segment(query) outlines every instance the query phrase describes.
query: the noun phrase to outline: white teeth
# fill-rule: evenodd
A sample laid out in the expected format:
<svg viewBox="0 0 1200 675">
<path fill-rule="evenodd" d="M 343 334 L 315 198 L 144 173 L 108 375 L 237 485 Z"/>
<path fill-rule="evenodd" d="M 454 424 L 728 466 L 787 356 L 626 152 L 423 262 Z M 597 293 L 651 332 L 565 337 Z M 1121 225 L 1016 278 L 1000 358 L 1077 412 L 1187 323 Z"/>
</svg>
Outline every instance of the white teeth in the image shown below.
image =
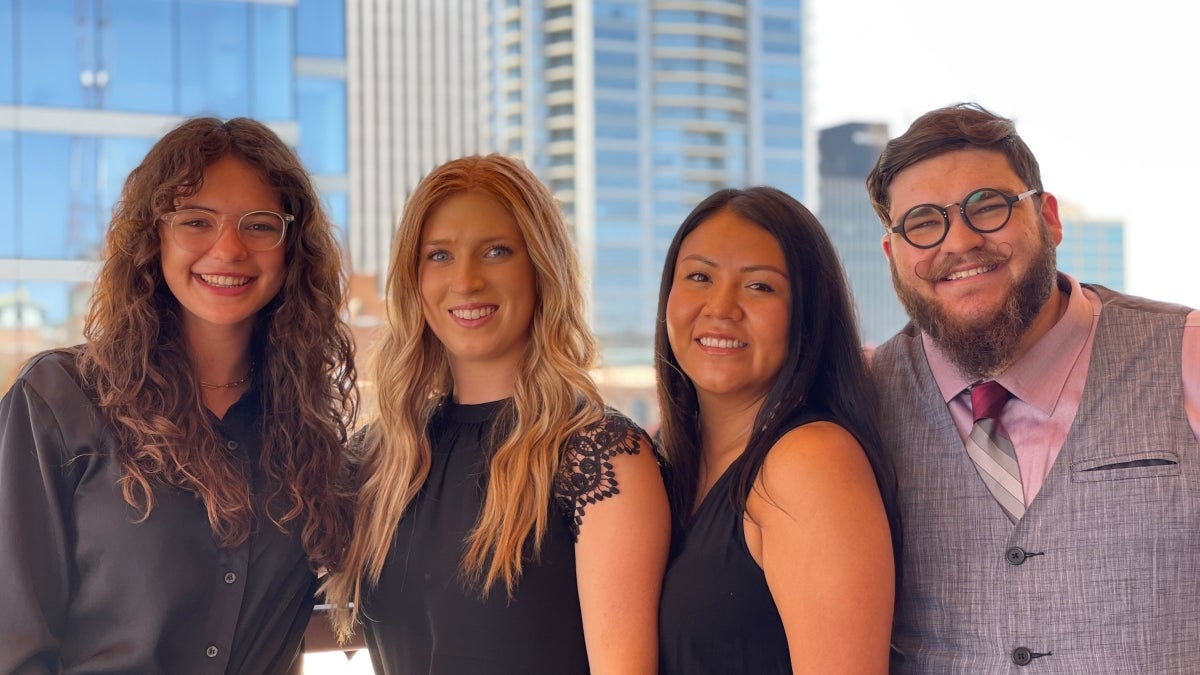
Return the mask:
<svg viewBox="0 0 1200 675">
<path fill-rule="evenodd" d="M 229 288 L 234 287 L 238 287 L 249 283 L 250 279 L 246 277 L 240 277 L 221 275 L 208 275 L 202 274 L 198 276 L 210 285 Z"/>
<path fill-rule="evenodd" d="M 482 307 L 484 308 L 464 309 L 455 309 L 450 311 L 455 317 L 466 320 L 475 320 L 492 314 L 498 309 L 495 307 Z"/>
<path fill-rule="evenodd" d="M 949 274 L 943 279 L 950 281 L 972 277 L 984 273 L 988 272 L 996 268 L 995 264 L 986 266 L 960 271 Z"/>
<path fill-rule="evenodd" d="M 725 349 L 741 348 L 745 347 L 749 344 L 747 343 L 731 339 L 721 339 L 707 336 L 699 338 L 699 341 L 702 346 Z"/>
</svg>

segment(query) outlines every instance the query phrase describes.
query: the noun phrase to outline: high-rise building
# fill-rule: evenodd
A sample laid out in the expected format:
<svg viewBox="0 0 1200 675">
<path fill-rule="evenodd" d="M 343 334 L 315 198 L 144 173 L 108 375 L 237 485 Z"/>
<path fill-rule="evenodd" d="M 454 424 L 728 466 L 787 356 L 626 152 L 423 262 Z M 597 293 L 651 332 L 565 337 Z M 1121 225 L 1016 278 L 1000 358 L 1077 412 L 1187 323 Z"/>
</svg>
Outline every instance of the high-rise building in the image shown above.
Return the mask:
<svg viewBox="0 0 1200 675">
<path fill-rule="evenodd" d="M 535 159 L 535 167 L 564 202 L 593 283 L 593 327 L 601 339 L 606 364 L 651 364 L 655 309 L 666 249 L 680 222 L 699 201 L 719 188 L 771 183 L 803 200 L 810 147 L 806 137 L 804 42 L 802 2 L 773 0 L 596 0 L 590 3 L 548 0 L 537 2 L 509 0 L 500 37 L 503 50 L 518 55 L 499 74 L 498 94 L 503 106 L 500 147 Z"/>
<path fill-rule="evenodd" d="M 124 177 L 157 138 L 188 115 L 252 116 L 266 122 L 297 147 L 344 232 L 358 300 L 350 308 L 361 338 L 380 318 L 377 303 L 395 226 L 407 194 L 434 165 L 464 154 L 498 151 L 519 156 L 555 191 L 571 224 L 592 289 L 590 312 L 608 365 L 648 366 L 664 249 L 680 222 L 695 204 L 719 187 L 769 183 L 804 199 L 815 182 L 806 110 L 804 3 L 799 0 L 156 0 L 0 0 L 0 295 L 18 292 L 49 326 L 74 321 L 65 332 L 74 341 L 108 215 Z M 24 340 L 14 363 L 47 343 Z"/>
<path fill-rule="evenodd" d="M 1125 254 L 1124 224 L 1122 220 L 1087 217 L 1078 209 L 1064 206 L 1059 213 L 1063 228 L 1063 240 L 1057 248 L 1057 268 L 1075 277 L 1081 281 L 1099 284 L 1118 291 L 1125 291 Z"/>
<path fill-rule="evenodd" d="M 887 261 L 881 248 L 882 228 L 866 192 L 865 179 L 889 138 L 886 124 L 854 122 L 819 131 L 819 218 L 829 233 L 840 256 L 853 292 L 862 339 L 866 345 L 878 345 L 890 337 L 907 322 L 907 316 L 894 291 Z"/>
<path fill-rule="evenodd" d="M 24 317 L 37 316 L 41 328 L 0 326 L 15 333 L 0 339 L 0 382 L 6 385 L 19 363 L 37 350 L 79 340 L 78 320 L 86 305 L 106 225 L 124 179 L 161 135 L 190 115 L 251 116 L 265 122 L 299 150 L 339 226 L 347 223 L 346 78 L 343 0 L 0 0 L 0 297 L 21 297 Z"/>
<path fill-rule="evenodd" d="M 443 162 L 463 155 L 495 152 L 493 95 L 494 74 L 499 62 L 493 30 L 495 3 L 487 0 L 346 0 L 349 137 L 350 253 L 352 271 L 362 280 L 363 293 L 379 292 L 388 266 L 392 236 L 406 199 L 424 175 Z"/>
<path fill-rule="evenodd" d="M 554 191 L 571 223 L 592 290 L 591 316 L 608 364 L 651 364 L 655 309 L 665 250 L 676 228 L 695 204 L 716 189 L 769 182 L 803 199 L 812 155 L 805 106 L 803 3 L 797 0 L 412 0 L 348 0 L 349 28 L 355 44 L 350 53 L 351 195 L 363 198 L 350 215 L 355 269 L 374 275 L 386 268 L 386 245 L 405 197 L 423 173 L 437 163 L 468 152 L 497 151 L 521 157 Z M 364 159 L 359 180 L 357 153 Z"/>
</svg>

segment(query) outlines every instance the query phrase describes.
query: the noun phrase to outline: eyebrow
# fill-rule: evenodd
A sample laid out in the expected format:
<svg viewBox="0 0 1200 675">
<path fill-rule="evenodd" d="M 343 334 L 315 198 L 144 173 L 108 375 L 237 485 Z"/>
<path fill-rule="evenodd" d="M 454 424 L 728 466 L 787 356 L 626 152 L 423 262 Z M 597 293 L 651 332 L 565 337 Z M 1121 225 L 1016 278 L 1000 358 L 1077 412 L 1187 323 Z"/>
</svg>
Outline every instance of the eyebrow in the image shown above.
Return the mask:
<svg viewBox="0 0 1200 675">
<path fill-rule="evenodd" d="M 216 209 L 200 204 L 190 204 L 186 202 L 180 202 L 174 207 L 176 210 L 183 209 L 191 209 L 200 210 L 217 213 Z"/>
<path fill-rule="evenodd" d="M 743 273 L 764 271 L 773 272 L 787 279 L 789 275 L 784 271 L 772 265 L 761 264 L 763 265 L 749 265 L 739 268 L 738 271 Z M 697 254 L 693 254 L 680 259 L 680 262 L 692 260 L 713 268 L 719 267 L 716 262 L 706 257 Z"/>
<path fill-rule="evenodd" d="M 476 245 L 483 246 L 496 243 L 515 243 L 518 239 L 505 235 L 485 238 Z M 443 246 L 454 243 L 454 240 L 449 238 L 425 240 L 421 242 L 421 247 L 438 246 Z"/>
<path fill-rule="evenodd" d="M 196 204 L 192 205 L 182 203 L 174 208 L 177 211 L 182 209 L 193 210 L 199 210 L 218 215 L 234 215 L 234 214 L 223 212 L 208 206 Z M 256 208 L 245 211 L 239 215 L 242 216 L 252 213 L 264 212 L 279 213 L 284 213 L 282 208 L 269 207 L 271 208 Z"/>
</svg>

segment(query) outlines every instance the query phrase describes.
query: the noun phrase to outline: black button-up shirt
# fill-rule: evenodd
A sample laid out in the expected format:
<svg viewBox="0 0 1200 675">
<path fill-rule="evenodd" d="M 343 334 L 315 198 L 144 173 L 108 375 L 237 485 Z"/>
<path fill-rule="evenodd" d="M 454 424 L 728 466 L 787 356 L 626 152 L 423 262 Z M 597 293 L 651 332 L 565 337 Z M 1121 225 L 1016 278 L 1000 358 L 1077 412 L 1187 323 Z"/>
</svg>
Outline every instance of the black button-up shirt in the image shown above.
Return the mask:
<svg viewBox="0 0 1200 675">
<path fill-rule="evenodd" d="M 50 352 L 33 358 L 0 403 L 0 673 L 40 674 L 66 672 L 299 674 L 300 645 L 311 610 L 315 581 L 296 536 L 281 531 L 259 512 L 259 524 L 248 541 L 233 550 L 216 547 L 203 505 L 192 493 L 162 486 L 154 487 L 155 508 L 144 522 L 123 499 L 119 482 L 121 471 L 111 454 L 116 441 L 97 407 L 78 383 L 73 352 Z M 243 463 L 259 498 L 271 492 L 257 467 L 262 401 L 254 388 L 214 423 L 230 453 Z"/>
</svg>

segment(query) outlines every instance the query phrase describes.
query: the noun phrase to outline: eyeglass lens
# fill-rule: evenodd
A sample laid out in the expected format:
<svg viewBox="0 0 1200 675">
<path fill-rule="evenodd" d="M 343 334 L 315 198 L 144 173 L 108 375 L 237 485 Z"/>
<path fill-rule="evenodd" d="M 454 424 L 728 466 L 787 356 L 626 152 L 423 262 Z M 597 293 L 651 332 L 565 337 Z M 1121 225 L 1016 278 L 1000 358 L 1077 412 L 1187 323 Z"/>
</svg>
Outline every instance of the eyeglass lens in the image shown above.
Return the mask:
<svg viewBox="0 0 1200 675">
<path fill-rule="evenodd" d="M 961 201 L 961 212 L 970 227 L 979 232 L 993 232 L 1004 226 L 1010 217 L 1012 208 L 1011 199 L 1005 194 L 991 188 L 983 188 L 970 193 Z M 912 208 L 905 215 L 900 224 L 900 233 L 913 245 L 919 247 L 929 247 L 935 245 L 943 239 L 949 228 L 948 211 L 932 204 L 924 204 Z"/>
<path fill-rule="evenodd" d="M 216 243 L 220 233 L 221 219 L 217 213 L 196 209 L 184 209 L 174 213 L 171 222 L 172 233 L 176 241 L 182 248 L 194 252 L 198 252 L 206 250 Z M 247 249 L 258 251 L 270 250 L 280 243 L 284 234 L 286 223 L 283 216 L 269 211 L 258 211 L 245 214 L 238 220 L 237 229 L 239 238 Z"/>
</svg>

